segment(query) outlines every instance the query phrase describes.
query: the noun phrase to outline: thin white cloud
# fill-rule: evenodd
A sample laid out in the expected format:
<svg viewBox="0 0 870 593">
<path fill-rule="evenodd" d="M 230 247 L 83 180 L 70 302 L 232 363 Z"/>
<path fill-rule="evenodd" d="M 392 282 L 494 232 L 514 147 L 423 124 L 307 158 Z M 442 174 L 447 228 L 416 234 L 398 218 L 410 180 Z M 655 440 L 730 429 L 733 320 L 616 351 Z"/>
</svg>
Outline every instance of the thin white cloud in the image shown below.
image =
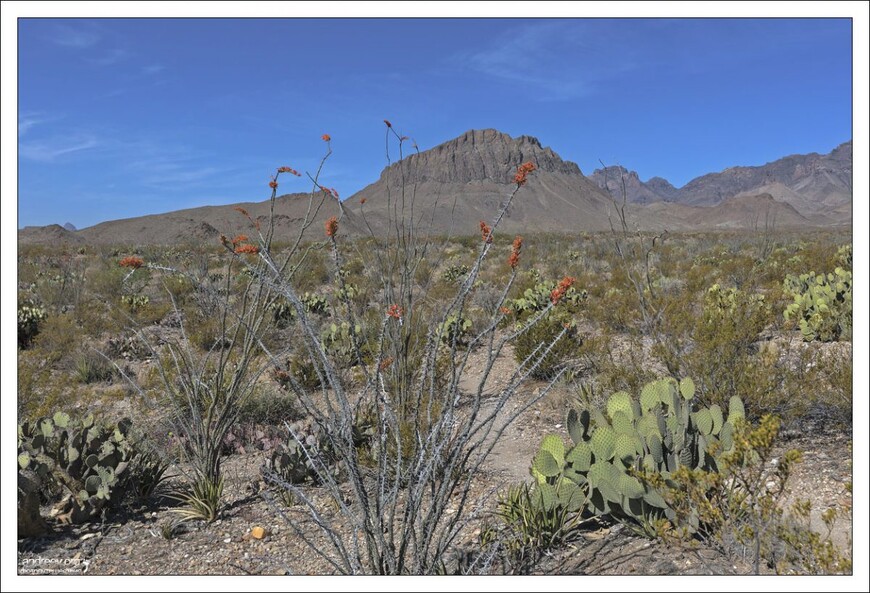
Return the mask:
<svg viewBox="0 0 870 593">
<path fill-rule="evenodd" d="M 19 114 L 18 119 L 18 134 L 19 138 L 22 137 L 35 127 L 49 122 L 55 119 L 38 112 L 24 112 Z"/>
<path fill-rule="evenodd" d="M 49 40 L 56 44 L 65 47 L 79 49 L 87 48 L 96 44 L 100 41 L 101 37 L 97 32 L 92 29 L 87 29 L 80 27 L 75 27 L 64 24 L 57 24 L 54 28 L 53 33 Z"/>
<path fill-rule="evenodd" d="M 77 137 L 58 137 L 35 141 L 22 142 L 19 146 L 19 156 L 26 159 L 43 162 L 52 162 L 62 156 L 95 148 L 100 145 L 96 138 L 85 136 Z"/>
<path fill-rule="evenodd" d="M 538 22 L 512 27 L 491 44 L 479 50 L 458 55 L 459 61 L 464 67 L 482 75 L 501 80 L 532 92 L 535 99 L 543 101 L 556 101 L 576 99 L 597 91 L 604 79 L 632 69 L 636 64 L 624 53 L 617 55 L 601 55 L 598 46 L 606 41 L 604 33 L 575 20 Z"/>
<path fill-rule="evenodd" d="M 161 72 L 166 68 L 161 64 L 152 64 L 142 68 L 142 75 L 154 75 Z"/>
</svg>

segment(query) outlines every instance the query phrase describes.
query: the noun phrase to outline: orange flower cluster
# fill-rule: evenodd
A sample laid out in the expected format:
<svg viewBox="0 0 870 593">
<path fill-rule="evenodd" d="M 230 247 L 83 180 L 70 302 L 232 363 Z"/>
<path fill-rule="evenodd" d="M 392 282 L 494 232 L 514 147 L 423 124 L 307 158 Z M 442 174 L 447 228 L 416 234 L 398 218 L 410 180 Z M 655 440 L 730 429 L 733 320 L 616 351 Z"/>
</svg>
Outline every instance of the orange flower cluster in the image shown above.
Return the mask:
<svg viewBox="0 0 870 593">
<path fill-rule="evenodd" d="M 523 239 L 521 236 L 517 236 L 514 240 L 512 246 L 512 251 L 509 257 L 508 262 L 511 268 L 514 269 L 516 268 L 519 262 Z"/>
<path fill-rule="evenodd" d="M 387 312 L 387 316 L 397 319 L 401 319 L 403 316 L 403 310 L 400 306 L 396 304 L 391 304 Z"/>
<path fill-rule="evenodd" d="M 329 134 L 325 134 L 322 136 L 322 140 L 326 142 L 330 142 L 331 141 L 331 137 Z"/>
<path fill-rule="evenodd" d="M 367 200 L 364 196 L 363 198 L 361 198 L 359 202 L 360 202 L 361 205 L 365 204 Z"/>
<path fill-rule="evenodd" d="M 383 119 L 384 122 L 388 128 L 392 128 L 392 124 L 391 123 L 389 120 Z"/>
<path fill-rule="evenodd" d="M 509 307 L 503 306 L 499 308 L 499 312 L 503 314 L 503 315 L 507 315 L 511 314 L 511 310 Z"/>
<path fill-rule="evenodd" d="M 553 304 L 554 305 L 558 304 L 560 300 L 564 297 L 568 290 L 575 282 L 575 278 L 573 277 L 565 276 L 560 282 L 556 288 L 551 291 L 550 299 Z"/>
<path fill-rule="evenodd" d="M 325 228 L 326 236 L 332 239 L 336 234 L 338 230 L 338 221 L 336 216 L 333 216 L 327 220 L 325 224 Z"/>
<path fill-rule="evenodd" d="M 233 250 L 237 254 L 259 254 L 259 249 L 257 246 L 249 244 L 243 244 L 238 246 Z"/>
<path fill-rule="evenodd" d="M 332 188 L 324 188 L 324 191 L 329 194 L 331 194 L 334 198 L 338 200 L 339 199 L 339 195 L 336 189 Z"/>
<path fill-rule="evenodd" d="M 392 365 L 394 361 L 393 357 L 389 356 L 383 360 L 380 364 L 379 366 L 379 370 L 382 371 L 386 370 L 388 367 Z"/>
<path fill-rule="evenodd" d="M 119 266 L 124 267 L 128 267 L 134 269 L 138 269 L 144 265 L 144 259 L 134 256 L 123 257 L 119 262 Z"/>
<path fill-rule="evenodd" d="M 301 174 L 297 171 L 296 170 L 286 166 L 283 166 L 277 169 L 278 174 L 279 173 L 290 173 L 296 176 L 301 177 Z"/>
<path fill-rule="evenodd" d="M 249 242 L 249 237 L 246 235 L 242 234 L 237 236 L 232 240 L 233 245 L 234 245 L 242 243 Z"/>
<path fill-rule="evenodd" d="M 537 168 L 535 164 L 531 162 L 527 162 L 520 165 L 514 177 L 514 181 L 518 186 L 522 186 L 526 183 L 528 174 L 532 172 Z"/>
<path fill-rule="evenodd" d="M 487 223 L 481 220 L 479 224 L 482 237 L 482 240 L 486 243 L 492 243 L 493 239 L 491 229 Z"/>
<path fill-rule="evenodd" d="M 254 221 L 249 214 L 248 211 L 241 207 L 232 208 L 247 218 L 258 231 L 260 229 L 260 225 L 259 221 Z M 225 237 L 222 236 L 222 243 L 226 244 Z"/>
<path fill-rule="evenodd" d="M 273 189 L 277 189 L 278 185 L 277 181 L 274 179 L 272 179 L 269 183 L 269 187 Z"/>
</svg>

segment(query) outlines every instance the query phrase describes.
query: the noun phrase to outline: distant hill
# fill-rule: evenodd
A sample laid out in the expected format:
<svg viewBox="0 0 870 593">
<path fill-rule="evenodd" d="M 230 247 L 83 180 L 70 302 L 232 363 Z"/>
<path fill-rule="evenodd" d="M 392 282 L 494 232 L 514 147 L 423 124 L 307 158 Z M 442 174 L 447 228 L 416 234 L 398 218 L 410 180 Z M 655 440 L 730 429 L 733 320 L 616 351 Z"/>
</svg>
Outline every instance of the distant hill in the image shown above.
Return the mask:
<svg viewBox="0 0 870 593">
<path fill-rule="evenodd" d="M 619 166 L 597 171 L 587 178 L 576 164 L 564 159 L 532 136 L 513 137 L 493 129 L 469 131 L 443 144 L 410 156 L 384 169 L 378 180 L 343 202 L 342 235 L 393 234 L 390 221 L 398 216 L 413 217 L 422 233 L 468 235 L 479 233 L 479 220 L 490 222 L 516 187 L 513 178 L 519 164 L 530 161 L 538 167 L 514 198 L 498 229 L 503 233 L 609 231 L 617 198 L 620 202 L 624 184 L 627 201 L 626 215 L 632 227 L 650 230 L 752 229 L 768 220 L 778 228 L 838 225 L 851 223 L 851 142 L 845 143 L 827 155 L 793 155 L 759 167 L 734 167 L 695 179 L 679 189 L 657 176 L 643 183 L 635 173 Z M 20 229 L 19 243 L 167 244 L 217 242 L 219 235 L 252 234 L 252 223 L 236 210 L 242 208 L 263 227 L 270 218 L 270 202 L 266 201 L 220 206 L 207 206 L 107 222 L 73 232 L 57 225 Z M 294 239 L 307 215 L 312 226 L 308 237 L 322 237 L 324 220 L 341 212 L 338 201 L 327 197 L 316 211 L 322 195 L 290 194 L 277 197 L 274 210 L 277 240 Z"/>
<path fill-rule="evenodd" d="M 851 221 L 852 185 L 852 141 L 837 146 L 830 154 L 791 155 L 764 165 L 751 167 L 743 166 L 732 167 L 718 173 L 710 173 L 694 179 L 681 188 L 675 188 L 665 180 L 657 177 L 642 183 L 636 173 L 619 166 L 595 170 L 591 178 L 602 188 L 621 198 L 624 183 L 627 202 L 647 204 L 657 201 L 675 202 L 691 206 L 714 206 L 736 196 L 753 196 L 769 194 L 777 201 L 789 204 L 812 224 L 847 223 Z"/>
</svg>

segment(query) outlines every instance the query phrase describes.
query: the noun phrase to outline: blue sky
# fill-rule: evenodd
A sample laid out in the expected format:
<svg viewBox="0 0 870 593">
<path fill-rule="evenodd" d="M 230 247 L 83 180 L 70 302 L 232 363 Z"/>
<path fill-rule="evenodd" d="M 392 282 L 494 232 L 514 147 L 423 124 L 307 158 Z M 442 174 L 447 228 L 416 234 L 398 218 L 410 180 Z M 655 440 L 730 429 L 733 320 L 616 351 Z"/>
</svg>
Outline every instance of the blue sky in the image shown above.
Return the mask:
<svg viewBox="0 0 870 593">
<path fill-rule="evenodd" d="M 827 152 L 852 137 L 852 25 L 848 19 L 620 20 L 584 19 L 347 19 L 214 20 L 198 19 L 22 19 L 18 21 L 18 226 L 71 222 L 81 228 L 101 221 L 202 205 L 267 199 L 269 174 L 281 164 L 312 172 L 324 150 L 321 134 L 331 134 L 333 151 L 322 180 L 347 197 L 377 179 L 384 165 L 384 118 L 427 150 L 470 129 L 495 128 L 512 135 L 532 135 L 589 174 L 603 161 L 636 170 L 643 180 L 658 174 L 679 187 L 697 176 L 735 165 L 759 165 L 792 153 Z M 281 184 L 281 191 L 307 191 L 311 185 L 296 179 Z"/>
</svg>

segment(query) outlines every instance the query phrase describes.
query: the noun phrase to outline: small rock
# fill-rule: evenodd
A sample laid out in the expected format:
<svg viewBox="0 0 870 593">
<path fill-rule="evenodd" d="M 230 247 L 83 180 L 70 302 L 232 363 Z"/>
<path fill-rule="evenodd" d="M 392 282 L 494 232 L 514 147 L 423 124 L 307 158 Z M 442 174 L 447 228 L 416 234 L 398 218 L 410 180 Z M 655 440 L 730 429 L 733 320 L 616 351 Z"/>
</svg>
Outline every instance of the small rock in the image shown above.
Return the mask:
<svg viewBox="0 0 870 593">
<path fill-rule="evenodd" d="M 224 543 L 231 543 L 232 539 L 229 537 L 228 537 L 223 540 Z"/>
<path fill-rule="evenodd" d="M 251 531 L 251 536 L 256 539 L 263 539 L 267 534 L 266 530 L 260 526 L 255 526 Z"/>
</svg>

